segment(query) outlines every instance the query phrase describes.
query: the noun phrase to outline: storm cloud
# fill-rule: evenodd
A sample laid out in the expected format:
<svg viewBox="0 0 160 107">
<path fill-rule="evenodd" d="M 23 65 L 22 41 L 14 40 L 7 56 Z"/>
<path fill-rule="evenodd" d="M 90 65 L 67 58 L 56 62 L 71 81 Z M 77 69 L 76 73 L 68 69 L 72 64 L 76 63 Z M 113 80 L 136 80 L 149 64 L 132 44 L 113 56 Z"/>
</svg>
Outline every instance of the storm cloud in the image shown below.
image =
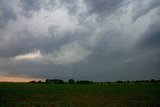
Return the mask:
<svg viewBox="0 0 160 107">
<path fill-rule="evenodd" d="M 134 0 L 136 1 L 128 0 L 68 0 L 70 1 L 62 0 L 37 0 L 28 0 L 14 1 L 2 0 L 0 4 L 0 76 L 18 76 L 44 79 L 49 78 L 58 78 L 67 79 L 71 78 L 78 79 L 88 79 L 96 81 L 109 81 L 124 80 L 149 79 L 153 78 L 156 79 L 160 79 L 160 49 L 160 19 L 159 21 L 160 13 L 160 3 L 156 0 L 144 1 Z"/>
<path fill-rule="evenodd" d="M 16 14 L 12 8 L 11 6 L 10 8 L 10 4 L 7 3 L 11 1 L 5 0 L 1 0 L 0 3 L 0 29 L 4 27 L 2 26 L 6 26 L 4 25 L 10 20 L 16 20 L 17 18 Z"/>
</svg>

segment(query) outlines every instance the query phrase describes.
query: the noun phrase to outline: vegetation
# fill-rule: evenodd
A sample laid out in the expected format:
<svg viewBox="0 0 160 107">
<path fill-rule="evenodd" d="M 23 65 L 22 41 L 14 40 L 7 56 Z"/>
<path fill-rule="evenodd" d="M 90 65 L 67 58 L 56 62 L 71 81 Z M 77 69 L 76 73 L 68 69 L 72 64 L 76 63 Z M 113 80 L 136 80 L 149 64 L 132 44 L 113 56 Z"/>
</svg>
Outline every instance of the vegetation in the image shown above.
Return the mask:
<svg viewBox="0 0 160 107">
<path fill-rule="evenodd" d="M 152 80 L 143 80 L 129 81 L 130 80 L 125 81 L 121 81 L 119 80 L 115 82 L 109 82 L 111 81 L 105 82 L 95 82 L 87 80 L 80 80 L 76 81 L 73 79 L 69 79 L 68 82 L 64 81 L 60 79 L 47 79 L 45 80 L 47 81 L 43 82 L 40 80 L 36 82 L 37 81 L 31 81 L 28 83 L 37 83 L 41 84 L 39 83 L 52 84 L 103 84 L 118 83 L 123 83 L 124 84 L 129 83 L 127 84 L 136 83 L 134 84 L 141 83 L 160 83 L 160 80 L 150 79 Z"/>
<path fill-rule="evenodd" d="M 154 81 L 145 82 L 138 83 L 132 83 L 131 81 L 124 83 L 109 82 L 103 83 L 98 83 L 100 82 L 89 84 L 75 84 L 79 82 L 76 81 L 74 84 L 73 81 L 68 81 L 69 85 L 68 83 L 63 81 L 64 83 L 65 84 L 61 84 L 62 81 L 51 81 L 54 83 L 59 83 L 57 84 L 50 84 L 50 81 L 46 80 L 45 82 L 41 82 L 23 83 L 0 83 L 0 107 L 54 107 L 159 107 L 160 103 L 160 83 L 158 83 Z"/>
<path fill-rule="evenodd" d="M 46 82 L 44 83 L 49 84 L 64 84 L 65 82 L 63 80 L 59 79 L 46 79 Z"/>
<path fill-rule="evenodd" d="M 69 79 L 68 84 L 75 84 L 75 80 L 73 79 Z"/>
</svg>

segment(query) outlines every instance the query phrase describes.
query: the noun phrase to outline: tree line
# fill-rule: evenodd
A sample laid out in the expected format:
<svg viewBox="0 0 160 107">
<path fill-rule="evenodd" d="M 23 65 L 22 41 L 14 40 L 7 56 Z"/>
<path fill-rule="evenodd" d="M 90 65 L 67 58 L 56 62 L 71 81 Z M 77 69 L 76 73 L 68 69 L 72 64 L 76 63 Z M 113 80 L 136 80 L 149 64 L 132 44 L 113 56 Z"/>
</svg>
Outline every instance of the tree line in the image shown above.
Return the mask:
<svg viewBox="0 0 160 107">
<path fill-rule="evenodd" d="M 52 84 L 91 84 L 94 82 L 92 81 L 86 80 L 82 80 L 76 81 L 73 79 L 69 79 L 67 82 L 62 80 L 63 79 L 46 79 L 45 82 L 40 81 L 42 80 L 36 81 L 31 81 L 28 83 L 39 83 Z"/>
<path fill-rule="evenodd" d="M 36 83 L 43 84 L 41 83 L 46 84 L 104 84 L 117 83 L 121 83 L 125 84 L 130 83 L 136 83 L 134 84 L 139 83 L 160 83 L 160 80 L 150 79 L 152 80 L 143 80 L 129 81 L 130 80 L 125 81 L 121 81 L 119 80 L 115 82 L 95 82 L 87 80 L 81 80 L 75 81 L 74 79 L 70 79 L 67 81 L 65 81 L 61 79 L 47 79 L 44 81 L 40 81 L 42 80 L 36 81 L 31 81 L 28 83 Z"/>
</svg>

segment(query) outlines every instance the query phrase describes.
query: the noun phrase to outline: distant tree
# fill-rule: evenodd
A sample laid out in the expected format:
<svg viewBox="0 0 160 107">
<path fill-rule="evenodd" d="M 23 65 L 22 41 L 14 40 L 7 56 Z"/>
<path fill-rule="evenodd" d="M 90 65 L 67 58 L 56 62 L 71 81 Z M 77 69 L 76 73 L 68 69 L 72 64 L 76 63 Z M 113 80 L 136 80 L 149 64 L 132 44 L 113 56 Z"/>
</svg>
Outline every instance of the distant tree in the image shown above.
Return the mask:
<svg viewBox="0 0 160 107">
<path fill-rule="evenodd" d="M 157 83 L 160 83 L 160 80 L 157 80 Z"/>
<path fill-rule="evenodd" d="M 30 81 L 29 83 L 36 83 L 36 81 L 32 80 L 34 81 Z"/>
<path fill-rule="evenodd" d="M 54 82 L 54 80 L 52 79 L 50 79 L 50 84 L 53 84 Z"/>
<path fill-rule="evenodd" d="M 120 81 L 120 80 L 115 83 L 123 83 L 123 81 Z"/>
<path fill-rule="evenodd" d="M 36 82 L 39 83 L 39 84 L 43 82 L 40 80 Z"/>
<path fill-rule="evenodd" d="M 64 81 L 60 79 L 54 79 L 53 82 L 53 84 L 64 84 Z"/>
<path fill-rule="evenodd" d="M 127 80 L 127 84 L 128 83 L 131 81 Z"/>
<path fill-rule="evenodd" d="M 68 82 L 68 84 L 74 84 L 75 82 L 75 80 L 73 79 L 69 79 Z"/>
<path fill-rule="evenodd" d="M 48 79 L 46 79 L 45 83 L 47 84 L 51 84 L 51 81 Z"/>
<path fill-rule="evenodd" d="M 151 83 L 156 83 L 156 80 L 155 79 L 151 79 Z"/>
<path fill-rule="evenodd" d="M 48 84 L 64 84 L 65 82 L 63 80 L 59 79 L 46 79 L 45 83 Z"/>
<path fill-rule="evenodd" d="M 79 81 L 76 81 L 76 84 L 93 84 L 93 81 L 83 80 Z"/>
</svg>

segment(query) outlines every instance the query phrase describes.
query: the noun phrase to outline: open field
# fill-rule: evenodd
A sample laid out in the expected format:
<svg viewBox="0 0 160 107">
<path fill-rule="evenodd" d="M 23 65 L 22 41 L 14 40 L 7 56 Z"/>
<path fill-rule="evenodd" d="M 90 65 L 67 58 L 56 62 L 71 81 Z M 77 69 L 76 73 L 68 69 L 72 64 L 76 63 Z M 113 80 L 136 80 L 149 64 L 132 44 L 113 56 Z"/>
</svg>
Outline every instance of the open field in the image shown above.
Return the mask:
<svg viewBox="0 0 160 107">
<path fill-rule="evenodd" d="M 58 84 L 39 84 L 17 83 L 0 83 L 0 107 L 159 107 L 160 103 L 160 84 L 158 83 L 149 83 L 129 84 L 119 84 L 115 83 L 107 84 Z"/>
</svg>

